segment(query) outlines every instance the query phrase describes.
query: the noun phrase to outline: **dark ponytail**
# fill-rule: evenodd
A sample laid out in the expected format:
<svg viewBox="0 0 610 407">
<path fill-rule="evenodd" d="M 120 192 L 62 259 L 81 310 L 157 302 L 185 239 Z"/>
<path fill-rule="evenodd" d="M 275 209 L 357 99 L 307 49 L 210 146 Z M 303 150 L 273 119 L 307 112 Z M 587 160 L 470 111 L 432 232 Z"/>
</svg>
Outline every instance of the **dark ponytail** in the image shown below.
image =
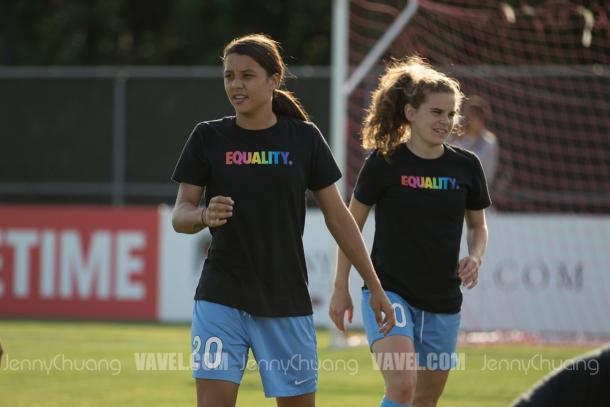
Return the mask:
<svg viewBox="0 0 610 407">
<path fill-rule="evenodd" d="M 297 118 L 303 121 L 309 121 L 309 116 L 298 99 L 294 95 L 291 91 L 277 89 L 279 90 L 274 91 L 272 103 L 272 109 L 275 114 L 288 116 Z"/>
<path fill-rule="evenodd" d="M 249 56 L 265 69 L 269 77 L 278 73 L 280 87 L 284 86 L 286 66 L 280 54 L 280 48 L 279 43 L 268 36 L 264 34 L 252 34 L 232 40 L 225 48 L 223 54 L 223 60 L 231 53 Z M 272 109 L 276 115 L 283 115 L 293 117 L 304 121 L 308 121 L 309 117 L 299 100 L 289 91 L 281 89 L 276 89 L 273 94 Z"/>
</svg>

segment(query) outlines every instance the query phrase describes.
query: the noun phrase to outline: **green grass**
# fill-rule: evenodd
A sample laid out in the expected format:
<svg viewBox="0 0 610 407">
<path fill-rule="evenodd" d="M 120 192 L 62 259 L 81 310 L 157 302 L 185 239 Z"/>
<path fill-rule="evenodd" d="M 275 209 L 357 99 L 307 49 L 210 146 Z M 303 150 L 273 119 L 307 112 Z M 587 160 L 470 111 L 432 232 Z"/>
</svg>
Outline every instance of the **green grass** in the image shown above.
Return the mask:
<svg viewBox="0 0 610 407">
<path fill-rule="evenodd" d="M 5 352 L 0 369 L 0 405 L 13 406 L 193 406 L 195 398 L 194 383 L 188 370 L 140 371 L 136 369 L 135 352 L 170 352 L 183 354 L 184 364 L 188 364 L 190 345 L 190 328 L 185 325 L 126 324 L 114 323 L 15 321 L 0 321 L 0 336 Z M 589 349 L 581 347 L 513 346 L 496 346 L 462 347 L 457 351 L 465 353 L 465 369 L 452 372 L 439 406 L 504 406 L 562 361 Z M 319 360 L 321 365 L 317 406 L 366 407 L 377 406 L 383 392 L 383 383 L 378 371 L 373 370 L 371 357 L 366 347 L 333 350 L 328 347 L 329 335 L 322 330 L 319 334 Z M 245 372 L 238 399 L 238 406 L 275 406 L 274 400 L 264 398 L 258 374 L 254 369 Z M 49 365 L 54 358 L 64 370 L 52 369 L 47 372 L 41 365 L 41 360 Z M 531 369 L 526 372 L 527 363 L 542 365 L 542 369 Z M 98 371 L 77 370 L 83 366 L 100 367 Z M 489 363 L 504 363 L 494 367 Z"/>
</svg>

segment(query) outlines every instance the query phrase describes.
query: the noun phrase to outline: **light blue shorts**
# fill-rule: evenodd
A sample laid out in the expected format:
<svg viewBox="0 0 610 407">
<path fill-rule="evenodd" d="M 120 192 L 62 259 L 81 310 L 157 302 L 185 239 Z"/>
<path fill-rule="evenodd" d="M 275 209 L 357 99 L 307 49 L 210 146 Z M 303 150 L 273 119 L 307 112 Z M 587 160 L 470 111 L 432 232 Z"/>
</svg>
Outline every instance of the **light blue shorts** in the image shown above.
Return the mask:
<svg viewBox="0 0 610 407">
<path fill-rule="evenodd" d="M 195 300 L 192 323 L 192 365 L 194 378 L 222 380 L 240 384 L 245 369 L 254 369 L 248 362 L 248 353 L 251 348 L 257 363 L 266 397 L 284 397 L 302 395 L 317 391 L 317 347 L 316 334 L 312 316 L 286 317 L 255 317 L 242 310 L 202 300 Z"/>
<path fill-rule="evenodd" d="M 457 363 L 456 344 L 460 321 L 460 313 L 452 314 L 447 314 L 427 312 L 412 306 L 404 299 L 396 293 L 389 291 L 385 291 L 395 310 L 396 323 L 387 336 L 406 336 L 411 338 L 415 349 L 418 366 L 431 370 L 448 370 L 455 367 Z M 370 306 L 370 291 L 365 289 L 363 293 L 361 305 L 364 325 L 370 347 L 385 336 L 379 332 L 374 313 Z"/>
</svg>

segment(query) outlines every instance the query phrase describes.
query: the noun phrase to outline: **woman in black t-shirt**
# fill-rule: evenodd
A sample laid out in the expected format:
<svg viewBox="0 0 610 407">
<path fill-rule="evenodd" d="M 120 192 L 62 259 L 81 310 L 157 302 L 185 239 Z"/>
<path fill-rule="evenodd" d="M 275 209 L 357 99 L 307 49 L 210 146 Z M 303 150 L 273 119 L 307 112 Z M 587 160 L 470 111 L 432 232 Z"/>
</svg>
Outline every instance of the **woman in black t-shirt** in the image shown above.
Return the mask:
<svg viewBox="0 0 610 407">
<path fill-rule="evenodd" d="M 266 396 L 276 398 L 279 406 L 314 406 L 317 381 L 316 343 L 302 241 L 305 217 L 305 192 L 311 189 L 323 212 L 330 232 L 360 272 L 372 292 L 371 304 L 383 334 L 393 327 L 393 309 L 378 280 L 355 222 L 340 197 L 335 183 L 341 176 L 327 144 L 296 98 L 279 87 L 283 86 L 285 67 L 276 42 L 265 35 L 250 35 L 234 40 L 225 47 L 223 59 L 225 89 L 236 116 L 198 124 L 190 135 L 171 178 L 180 184 L 172 220 L 175 231 L 183 233 L 196 233 L 209 226 L 213 237 L 195 296 L 192 326 L 193 368 L 199 406 L 235 405 L 239 385 L 251 348 L 257 360 Z M 198 207 L 205 190 L 204 208 Z"/>
<path fill-rule="evenodd" d="M 491 204 L 481 164 L 474 153 L 448 145 L 445 141 L 452 131 L 458 115 L 462 94 L 456 81 L 435 70 L 420 58 L 412 57 L 404 61 L 398 61 L 389 65 L 374 93 L 363 130 L 363 147 L 374 150 L 365 162 L 358 179 L 349 208 L 361 230 L 371 208 L 375 206 L 375 233 L 371 258 L 382 285 L 395 309 L 396 325 L 386 337 L 378 335 L 372 323 L 371 310 L 365 302 L 369 295 L 367 286 L 363 292 L 363 319 L 369 342 L 385 381 L 386 394 L 380 406 L 436 405 L 445 385 L 450 370 L 456 363 L 455 351 L 462 299 L 460 284 L 470 289 L 477 284 L 478 271 L 487 241 L 487 231 L 484 209 Z M 353 306 L 348 290 L 349 260 L 340 251 L 334 290 L 330 306 L 331 318 L 340 330 L 344 330 L 344 315 L 351 319 Z M 460 242 L 465 217 L 468 229 L 468 256 L 459 260 Z"/>
</svg>

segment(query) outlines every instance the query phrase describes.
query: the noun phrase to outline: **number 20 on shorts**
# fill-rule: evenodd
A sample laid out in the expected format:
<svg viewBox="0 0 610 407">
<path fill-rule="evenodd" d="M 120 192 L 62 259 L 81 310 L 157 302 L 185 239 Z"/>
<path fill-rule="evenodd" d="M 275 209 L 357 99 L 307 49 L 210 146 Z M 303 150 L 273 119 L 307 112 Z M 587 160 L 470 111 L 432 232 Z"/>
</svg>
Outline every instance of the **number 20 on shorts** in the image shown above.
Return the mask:
<svg viewBox="0 0 610 407">
<path fill-rule="evenodd" d="M 199 361 L 203 360 L 203 367 L 206 369 L 217 369 L 222 364 L 222 358 L 223 342 L 219 337 L 213 336 L 208 338 L 205 343 L 203 355 L 199 353 L 202 343 L 200 336 L 196 335 L 193 339 L 193 350 L 191 356 L 193 370 L 197 370 L 201 368 Z M 213 344 L 216 348 L 213 354 L 211 351 Z"/>
</svg>

